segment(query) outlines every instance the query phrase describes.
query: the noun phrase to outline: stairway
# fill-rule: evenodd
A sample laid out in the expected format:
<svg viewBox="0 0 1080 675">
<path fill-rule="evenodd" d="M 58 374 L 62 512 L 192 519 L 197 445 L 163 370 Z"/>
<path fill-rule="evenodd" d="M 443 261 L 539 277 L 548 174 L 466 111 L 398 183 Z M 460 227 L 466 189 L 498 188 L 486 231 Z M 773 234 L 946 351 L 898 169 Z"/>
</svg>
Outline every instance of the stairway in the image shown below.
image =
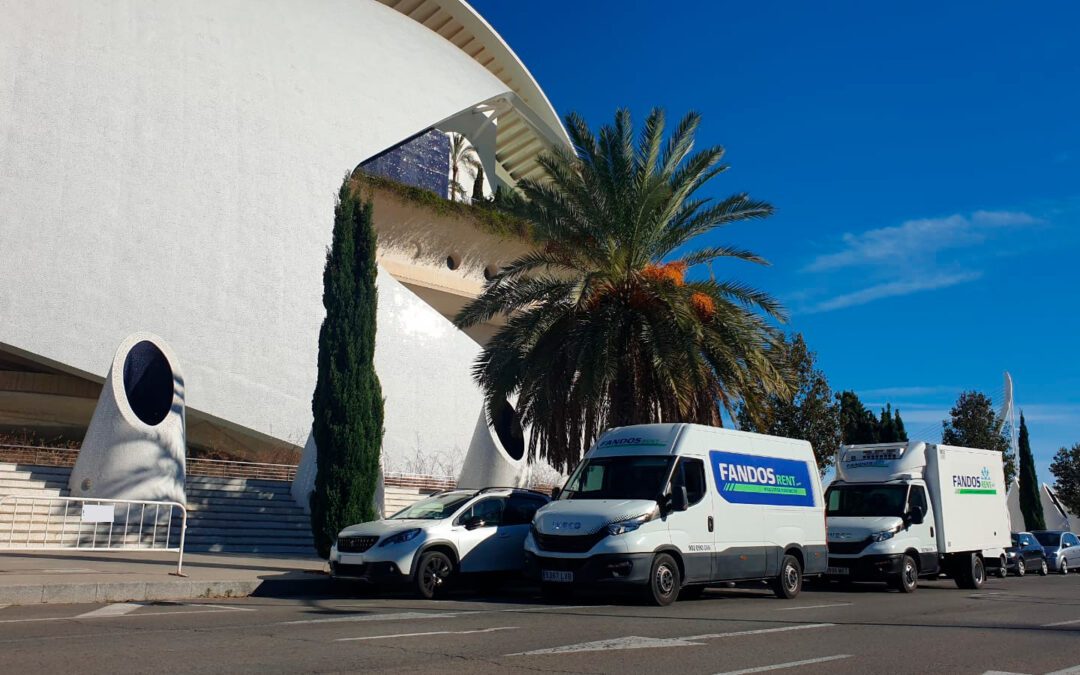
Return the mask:
<svg viewBox="0 0 1080 675">
<path fill-rule="evenodd" d="M 308 515 L 292 501 L 289 482 L 279 481 L 188 476 L 186 484 L 188 517 L 185 552 L 197 552 L 314 555 L 314 548 Z M 33 515 L 34 525 L 29 524 L 32 516 L 28 502 L 24 501 L 17 506 L 0 503 L 0 543 L 45 540 L 45 521 L 49 526 L 49 540 L 73 547 L 77 539 L 85 547 L 94 539 L 89 525 L 80 525 L 78 514 L 73 506 L 65 519 L 63 508 L 52 506 L 46 519 L 44 503 L 38 505 Z M 70 468 L 21 465 L 0 463 L 0 498 L 9 495 L 48 497 L 67 496 Z M 137 543 L 135 537 L 114 531 L 112 545 Z M 171 527 L 171 542 L 175 546 L 179 529 L 175 521 Z M 108 530 L 103 524 L 95 534 L 99 537 Z"/>
</svg>

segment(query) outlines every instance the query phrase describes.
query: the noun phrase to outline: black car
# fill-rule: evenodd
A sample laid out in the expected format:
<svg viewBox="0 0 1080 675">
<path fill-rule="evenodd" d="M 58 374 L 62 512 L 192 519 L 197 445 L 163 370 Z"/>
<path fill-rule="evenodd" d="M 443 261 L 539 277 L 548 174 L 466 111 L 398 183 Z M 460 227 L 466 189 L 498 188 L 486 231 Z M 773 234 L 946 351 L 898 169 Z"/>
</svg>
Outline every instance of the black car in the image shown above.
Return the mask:
<svg viewBox="0 0 1080 675">
<path fill-rule="evenodd" d="M 1043 547 L 1031 533 L 1022 532 L 1012 534 L 1012 545 L 1006 549 L 1007 569 L 1018 576 L 1023 576 L 1028 572 L 1036 572 L 1045 577 L 1049 570 Z"/>
</svg>

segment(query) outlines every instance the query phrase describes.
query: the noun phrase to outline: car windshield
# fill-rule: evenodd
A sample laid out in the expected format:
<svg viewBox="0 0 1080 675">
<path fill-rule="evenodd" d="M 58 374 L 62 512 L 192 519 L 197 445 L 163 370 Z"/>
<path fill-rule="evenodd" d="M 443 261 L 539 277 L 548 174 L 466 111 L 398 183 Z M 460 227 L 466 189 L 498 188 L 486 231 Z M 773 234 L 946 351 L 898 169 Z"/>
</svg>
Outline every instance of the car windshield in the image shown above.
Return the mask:
<svg viewBox="0 0 1080 675">
<path fill-rule="evenodd" d="M 577 468 L 567 482 L 566 487 L 560 495 L 559 499 L 643 499 L 654 500 L 659 497 L 669 475 L 673 460 L 672 456 L 615 456 L 588 459 Z"/>
<path fill-rule="evenodd" d="M 1020 535 L 1014 534 L 1011 535 L 1012 546 L 1016 547 L 1020 545 L 1019 536 Z"/>
<path fill-rule="evenodd" d="M 1059 546 L 1061 537 L 1060 533 L 1054 532 L 1040 532 L 1034 534 L 1039 543 L 1044 546 Z"/>
<path fill-rule="evenodd" d="M 830 487 L 827 494 L 827 516 L 854 517 L 872 517 L 893 516 L 900 517 L 904 515 L 907 492 L 907 485 L 843 485 Z"/>
<path fill-rule="evenodd" d="M 433 496 L 415 503 L 391 516 L 391 519 L 428 519 L 437 520 L 450 517 L 469 500 L 473 497 L 473 493 L 447 493 Z"/>
</svg>

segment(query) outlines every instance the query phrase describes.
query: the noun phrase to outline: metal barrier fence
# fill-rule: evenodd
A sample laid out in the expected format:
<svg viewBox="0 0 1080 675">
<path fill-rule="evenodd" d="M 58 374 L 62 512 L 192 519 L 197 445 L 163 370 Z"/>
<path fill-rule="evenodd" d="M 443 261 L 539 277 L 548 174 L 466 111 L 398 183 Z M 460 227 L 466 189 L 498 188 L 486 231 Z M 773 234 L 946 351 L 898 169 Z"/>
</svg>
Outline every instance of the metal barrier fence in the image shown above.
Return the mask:
<svg viewBox="0 0 1080 675">
<path fill-rule="evenodd" d="M 187 525 L 187 508 L 177 502 L 41 496 L 9 495 L 0 498 L 0 550 L 91 551 L 115 551 L 120 550 L 165 551 L 178 553 L 176 576 L 182 576 L 183 555 Z"/>
</svg>

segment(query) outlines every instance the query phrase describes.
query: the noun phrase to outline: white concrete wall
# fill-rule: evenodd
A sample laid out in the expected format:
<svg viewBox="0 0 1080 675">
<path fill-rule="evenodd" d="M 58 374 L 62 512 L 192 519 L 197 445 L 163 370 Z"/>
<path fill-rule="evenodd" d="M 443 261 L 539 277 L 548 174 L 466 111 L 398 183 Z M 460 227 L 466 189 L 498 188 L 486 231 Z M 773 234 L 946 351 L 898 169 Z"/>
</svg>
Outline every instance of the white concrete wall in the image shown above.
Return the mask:
<svg viewBox="0 0 1080 675">
<path fill-rule="evenodd" d="M 141 0 L 129 3 L 106 0 L 0 0 L 0 323 L 0 341 L 81 374 L 104 378 L 116 343 L 134 331 L 153 331 L 170 343 L 185 364 L 188 408 L 273 438 L 303 445 L 310 428 L 325 249 L 331 236 L 333 199 L 343 175 L 360 161 L 441 120 L 509 89 L 488 71 L 435 33 L 372 0 Z M 420 429 L 422 443 L 460 443 L 445 427 L 461 412 L 460 428 L 471 433 L 476 417 L 473 391 L 446 396 L 447 415 L 433 418 L 422 406 L 391 412 L 402 396 L 429 397 L 431 381 L 457 382 L 467 376 L 468 363 L 454 362 L 452 373 L 400 361 L 386 337 L 395 335 L 447 354 L 433 368 L 449 365 L 448 326 L 403 317 L 381 324 L 380 370 L 388 397 L 388 446 L 413 447 L 412 429 Z M 384 299 L 380 320 L 399 302 L 396 289 Z"/>
</svg>

